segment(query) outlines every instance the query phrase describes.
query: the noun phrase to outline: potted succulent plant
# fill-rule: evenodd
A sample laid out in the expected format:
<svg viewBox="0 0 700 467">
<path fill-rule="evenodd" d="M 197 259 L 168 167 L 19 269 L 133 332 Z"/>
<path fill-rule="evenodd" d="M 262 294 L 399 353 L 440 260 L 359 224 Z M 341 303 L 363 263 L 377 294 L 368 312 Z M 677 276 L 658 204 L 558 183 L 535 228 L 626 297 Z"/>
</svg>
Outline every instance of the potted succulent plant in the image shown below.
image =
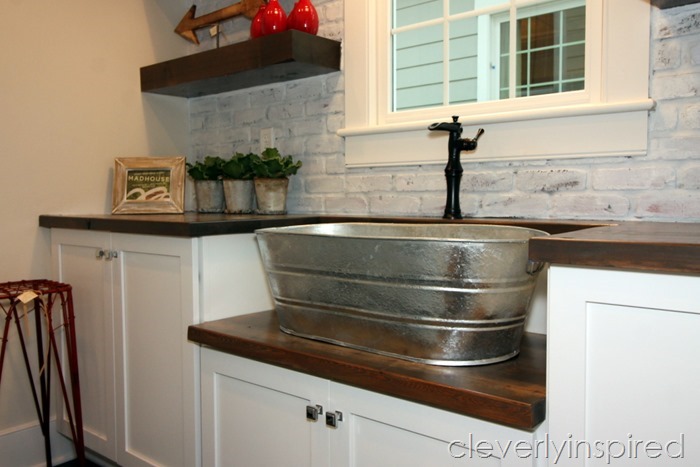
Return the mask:
<svg viewBox="0 0 700 467">
<path fill-rule="evenodd" d="M 255 195 L 253 177 L 253 160 L 257 158 L 257 155 L 251 153 L 247 154 L 240 153 L 236 153 L 222 165 L 223 179 L 223 188 L 226 207 L 226 212 L 233 214 L 242 214 L 254 212 L 255 202 Z"/>
<path fill-rule="evenodd" d="M 257 202 L 257 212 L 261 214 L 286 214 L 286 201 L 290 174 L 294 175 L 302 165 L 302 161 L 294 161 L 292 156 L 282 156 L 276 148 L 267 148 L 259 157 L 255 157 L 252 162 L 255 190 Z"/>
<path fill-rule="evenodd" d="M 198 161 L 193 164 L 187 163 L 187 172 L 194 181 L 196 199 L 198 212 L 207 213 L 214 213 L 223 212 L 224 208 L 224 197 L 222 181 L 223 173 L 222 168 L 225 161 L 221 158 L 217 156 L 206 156 L 203 161 Z"/>
</svg>

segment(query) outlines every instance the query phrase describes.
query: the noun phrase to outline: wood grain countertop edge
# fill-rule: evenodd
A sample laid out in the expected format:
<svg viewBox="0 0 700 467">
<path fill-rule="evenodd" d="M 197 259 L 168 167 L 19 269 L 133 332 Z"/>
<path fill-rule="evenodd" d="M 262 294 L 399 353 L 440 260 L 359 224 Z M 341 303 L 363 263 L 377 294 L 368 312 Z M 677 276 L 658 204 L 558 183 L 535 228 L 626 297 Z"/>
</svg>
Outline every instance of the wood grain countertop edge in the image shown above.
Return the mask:
<svg viewBox="0 0 700 467">
<path fill-rule="evenodd" d="M 194 325 L 188 327 L 188 340 L 213 349 L 364 389 L 515 428 L 531 431 L 545 419 L 545 336 L 531 335 L 525 337 L 523 353 L 534 352 L 536 356 L 522 356 L 538 360 L 536 382 L 522 384 L 522 395 L 515 397 L 499 394 L 499 385 L 519 385 L 512 378 L 516 360 L 479 367 L 440 367 L 410 362 L 284 334 L 279 329 L 271 330 L 260 325 L 261 319 L 277 320 L 272 310 Z M 488 373 L 492 389 L 470 385 L 460 387 L 429 375 L 441 372 L 454 373 L 461 372 L 477 375 Z M 499 369 L 503 369 L 503 377 L 499 376 Z"/>
</svg>

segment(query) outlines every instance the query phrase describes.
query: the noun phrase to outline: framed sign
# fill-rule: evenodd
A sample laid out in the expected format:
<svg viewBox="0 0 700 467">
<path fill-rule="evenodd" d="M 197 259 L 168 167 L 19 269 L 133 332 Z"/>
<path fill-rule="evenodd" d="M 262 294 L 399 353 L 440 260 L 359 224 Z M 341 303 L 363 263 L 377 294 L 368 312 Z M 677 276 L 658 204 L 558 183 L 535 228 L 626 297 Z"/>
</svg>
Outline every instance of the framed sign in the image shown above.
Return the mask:
<svg viewBox="0 0 700 467">
<path fill-rule="evenodd" d="M 112 199 L 112 214 L 182 213 L 184 203 L 185 157 L 128 157 L 115 159 L 113 194 Z"/>
</svg>

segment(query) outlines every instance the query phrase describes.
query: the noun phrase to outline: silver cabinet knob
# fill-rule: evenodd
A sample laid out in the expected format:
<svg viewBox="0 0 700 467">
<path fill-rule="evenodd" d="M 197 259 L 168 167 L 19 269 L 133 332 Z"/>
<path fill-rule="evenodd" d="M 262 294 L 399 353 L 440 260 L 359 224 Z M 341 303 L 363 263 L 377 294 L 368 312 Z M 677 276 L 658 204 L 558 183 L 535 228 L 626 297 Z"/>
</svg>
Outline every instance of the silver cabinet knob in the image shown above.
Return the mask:
<svg viewBox="0 0 700 467">
<path fill-rule="evenodd" d="M 115 250 L 108 250 L 100 249 L 95 252 L 96 259 L 100 259 L 104 260 L 109 261 L 118 257 L 118 252 Z"/>
<path fill-rule="evenodd" d="M 323 414 L 323 407 L 320 405 L 307 405 L 306 408 L 306 418 L 309 420 L 313 421 L 317 421 L 318 419 L 319 414 Z"/>
<path fill-rule="evenodd" d="M 342 412 L 338 411 L 334 411 L 336 412 L 327 412 L 326 415 L 326 425 L 329 427 L 333 428 L 337 428 L 338 427 L 338 423 L 343 420 L 343 416 Z"/>
</svg>

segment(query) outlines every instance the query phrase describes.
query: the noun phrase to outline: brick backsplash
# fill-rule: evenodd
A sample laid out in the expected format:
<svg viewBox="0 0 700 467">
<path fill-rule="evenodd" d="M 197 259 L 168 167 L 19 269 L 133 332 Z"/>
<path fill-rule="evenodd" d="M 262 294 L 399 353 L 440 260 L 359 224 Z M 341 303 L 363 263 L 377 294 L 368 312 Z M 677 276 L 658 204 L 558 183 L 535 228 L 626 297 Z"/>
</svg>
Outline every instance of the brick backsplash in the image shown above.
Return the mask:
<svg viewBox="0 0 700 467">
<path fill-rule="evenodd" d="M 649 117 L 649 148 L 647 156 L 585 159 L 564 159 L 520 162 L 464 163 L 461 199 L 463 215 L 473 217 L 519 217 L 616 220 L 700 221 L 700 4 L 664 10 L 652 8 L 650 90 L 656 105 Z M 274 128 L 276 146 L 284 153 L 300 158 L 305 165 L 291 180 L 288 208 L 291 213 L 361 214 L 441 216 L 445 202 L 444 165 L 349 169 L 344 165 L 344 140 L 335 133 L 344 123 L 344 84 L 342 71 L 323 76 L 190 100 L 191 160 L 211 154 L 227 156 L 234 152 L 258 151 L 260 128 Z M 314 0 L 320 19 L 319 35 L 339 40 L 343 31 L 343 0 Z M 225 40 L 234 41 L 247 39 L 247 21 L 241 20 L 228 28 Z M 202 12 L 216 8 L 223 2 L 200 1 Z M 288 10 L 292 2 L 281 1 Z"/>
</svg>

